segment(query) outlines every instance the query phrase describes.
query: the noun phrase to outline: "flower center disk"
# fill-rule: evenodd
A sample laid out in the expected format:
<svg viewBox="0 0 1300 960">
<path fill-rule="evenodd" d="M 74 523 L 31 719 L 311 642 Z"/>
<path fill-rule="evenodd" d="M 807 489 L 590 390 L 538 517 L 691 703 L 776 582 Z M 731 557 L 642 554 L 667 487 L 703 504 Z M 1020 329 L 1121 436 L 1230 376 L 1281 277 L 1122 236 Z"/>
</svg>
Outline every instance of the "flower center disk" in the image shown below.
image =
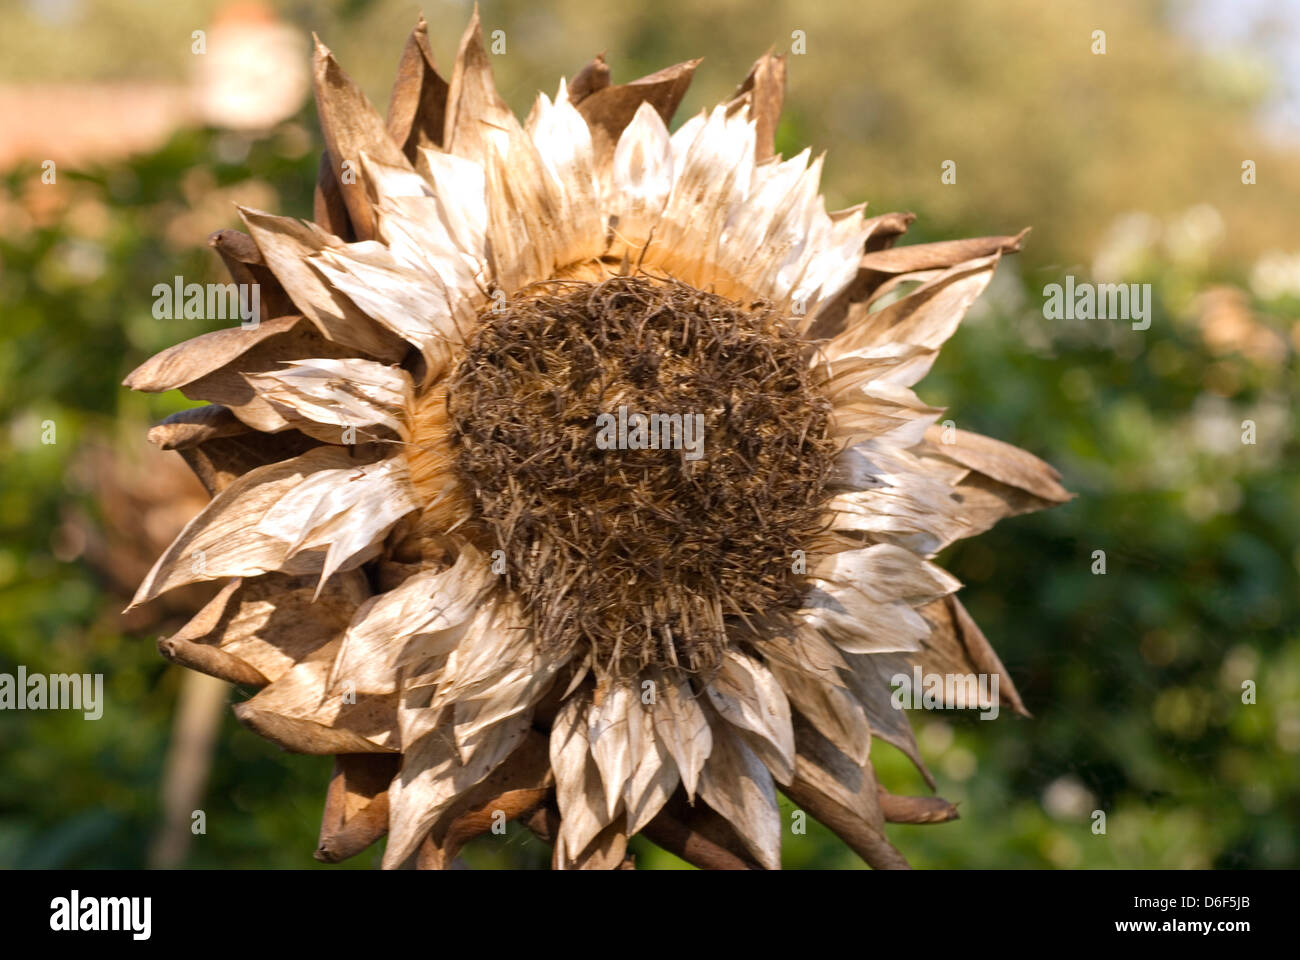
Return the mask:
<svg viewBox="0 0 1300 960">
<path fill-rule="evenodd" d="M 486 551 L 503 551 L 508 588 L 520 599 L 542 649 L 555 654 L 590 651 L 597 669 L 627 676 L 650 664 L 700 672 L 715 666 L 735 626 L 793 609 L 801 581 L 792 560 L 824 526 L 821 505 L 836 446 L 828 437 L 830 404 L 808 384 L 808 345 L 780 314 L 762 302 L 744 306 L 682 284 L 635 276 L 590 283 L 550 281 L 486 307 L 465 356 L 451 378 L 447 400 L 460 479 L 473 497 L 476 527 Z"/>
</svg>

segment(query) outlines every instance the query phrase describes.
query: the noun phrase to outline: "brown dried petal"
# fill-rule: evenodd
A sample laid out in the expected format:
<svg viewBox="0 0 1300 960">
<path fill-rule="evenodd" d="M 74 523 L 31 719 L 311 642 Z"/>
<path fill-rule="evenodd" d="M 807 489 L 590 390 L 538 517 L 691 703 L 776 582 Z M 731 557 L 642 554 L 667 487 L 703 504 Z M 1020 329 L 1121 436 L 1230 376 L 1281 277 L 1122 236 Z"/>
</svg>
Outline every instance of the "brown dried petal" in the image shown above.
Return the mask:
<svg viewBox="0 0 1300 960">
<path fill-rule="evenodd" d="M 885 822 L 896 823 L 923 824 L 948 822 L 959 818 L 957 807 L 940 797 L 919 797 L 892 794 L 882 786 L 878 788 L 880 805 Z"/>
<path fill-rule="evenodd" d="M 327 339 L 354 349 L 364 355 L 389 363 L 401 361 L 408 351 L 406 344 L 369 317 L 344 295 L 330 286 L 311 265 L 310 258 L 325 249 L 341 248 L 342 242 L 317 225 L 240 206 L 239 211 L 272 272 L 284 287 L 297 307 Z"/>
<path fill-rule="evenodd" d="M 294 430 L 268 434 L 252 430 L 229 414 L 244 432 L 220 432 L 208 439 L 200 439 L 202 432 L 187 430 L 174 438 L 178 451 L 211 495 L 215 496 L 240 477 L 252 469 L 298 456 L 320 445 L 317 441 Z M 159 430 L 173 426 L 168 419 L 153 430 Z M 199 410 L 226 410 L 218 405 L 194 409 Z M 171 437 L 175 435 L 167 433 L 158 436 Z"/>
<path fill-rule="evenodd" d="M 558 844 L 553 851 L 553 869 L 601 870 L 626 869 L 627 836 L 620 822 L 614 822 L 606 826 L 584 850 L 581 854 L 571 860 L 566 861 L 561 858 Z"/>
<path fill-rule="evenodd" d="M 911 665 L 903 654 L 846 654 L 845 658 L 851 667 L 844 675 L 852 691 L 864 707 L 874 739 L 886 742 L 897 749 L 910 759 L 932 790 L 936 784 L 921 755 L 906 712 L 893 706 L 890 678 L 899 673 L 908 673 Z"/>
<path fill-rule="evenodd" d="M 734 852 L 727 847 L 715 842 L 696 829 L 666 811 L 661 811 L 642 832 L 649 840 L 665 850 L 702 869 L 725 870 L 738 870 L 759 869 L 737 838 L 734 843 L 741 853 Z M 710 815 L 730 833 L 734 834 L 722 819 L 702 804 L 693 809 Z"/>
<path fill-rule="evenodd" d="M 357 240 L 339 182 L 334 172 L 329 150 L 322 151 L 313 198 L 313 219 L 315 223 L 324 228 L 343 241 L 352 242 Z"/>
<path fill-rule="evenodd" d="M 568 83 L 568 92 L 571 104 L 576 105 L 594 93 L 610 85 L 610 70 L 603 53 L 591 59 Z"/>
<path fill-rule="evenodd" d="M 839 751 L 804 719 L 796 715 L 796 732 L 799 753 L 796 777 L 783 791 L 792 800 L 833 831 L 875 869 L 907 868 L 907 862 L 885 837 L 876 781 L 870 763 L 859 766 Z"/>
<path fill-rule="evenodd" d="M 287 293 L 267 266 L 251 237 L 241 231 L 226 229 L 215 232 L 209 236 L 208 243 L 221 257 L 235 283 L 257 285 L 260 317 L 279 317 L 297 312 Z"/>
<path fill-rule="evenodd" d="M 421 850 L 421 867 L 440 869 L 450 864 L 465 844 L 490 830 L 503 816 L 506 821 L 528 817 L 546 799 L 554 782 L 548 755 L 548 741 L 545 735 L 534 730 L 529 732 L 518 748 L 498 767 L 483 780 L 460 797 L 431 831 Z"/>
<path fill-rule="evenodd" d="M 242 435 L 252 431 L 226 408 L 219 405 L 207 405 L 181 411 L 170 416 L 148 431 L 148 440 L 163 450 L 184 450 L 214 439 Z"/>
<path fill-rule="evenodd" d="M 259 323 L 255 328 L 228 327 L 175 344 L 146 361 L 130 373 L 123 382 L 125 387 L 145 392 L 163 392 L 190 384 L 226 366 L 267 340 L 282 337 L 308 327 L 301 315 L 286 315 Z"/>
<path fill-rule="evenodd" d="M 1065 503 L 1073 496 L 1059 484 L 1060 474 L 1050 465 L 1024 450 L 1009 444 L 972 432 L 955 429 L 946 434 L 941 427 L 933 426 L 925 433 L 930 450 L 1004 484 L 1026 491 L 1050 503 Z"/>
<path fill-rule="evenodd" d="M 746 106 L 756 125 L 755 161 L 762 161 L 773 156 L 776 130 L 784 100 L 786 84 L 786 61 L 784 56 L 775 56 L 769 51 L 756 61 L 745 79 L 739 86 L 729 104 L 729 111 Z"/>
<path fill-rule="evenodd" d="M 407 158 L 393 141 L 382 119 L 363 92 L 340 67 L 330 51 L 317 38 L 314 60 L 314 83 L 317 109 L 336 178 L 358 239 L 371 240 L 376 238 L 373 210 L 360 173 L 362 151 L 381 162 L 413 170 Z M 344 163 L 352 175 L 344 176 Z"/>
<path fill-rule="evenodd" d="M 399 751 L 395 696 L 372 696 L 341 691 L 330 695 L 326 688 L 326 678 L 340 641 L 334 640 L 321 647 L 251 699 L 235 706 L 234 711 L 241 723 L 289 751 L 311 754 L 368 753 L 390 753 Z"/>
<path fill-rule="evenodd" d="M 390 138 L 399 145 L 409 160 L 415 162 L 420 147 L 440 148 L 442 144 L 449 86 L 436 70 L 434 56 L 428 38 L 426 21 L 421 14 L 404 47 L 388 106 L 387 125 Z"/>
<path fill-rule="evenodd" d="M 446 109 L 442 142 L 446 151 L 484 165 L 488 158 L 487 143 L 501 131 L 518 127 L 518 120 L 497 92 L 489 58 L 483 43 L 480 17 L 476 7 L 461 39 L 446 98 Z"/>
<path fill-rule="evenodd" d="M 1024 716 L 1031 716 L 1023 704 L 1010 675 L 978 626 L 955 596 L 949 596 L 918 609 L 932 627 L 930 636 L 922 641 L 922 650 L 906 655 L 912 663 L 920 666 L 925 674 L 998 675 L 999 703 Z"/>
<path fill-rule="evenodd" d="M 603 87 L 577 101 L 575 106 L 591 128 L 594 155 L 598 169 L 609 163 L 622 132 L 632 120 L 642 102 L 649 102 L 668 126 L 688 87 L 699 59 L 676 64 L 626 84 Z"/>
<path fill-rule="evenodd" d="M 355 611 L 370 593 L 364 573 L 354 570 L 333 576 L 313 601 L 317 580 L 313 577 L 294 577 L 275 573 L 253 578 L 232 580 L 223 590 L 170 639 L 213 649 L 234 657 L 266 678 L 263 682 L 274 681 L 326 643 L 342 635 Z"/>
<path fill-rule="evenodd" d="M 336 863 L 354 856 L 381 838 L 387 832 L 388 818 L 387 787 L 399 769 L 399 760 L 396 756 L 376 754 L 343 754 L 335 757 L 335 765 L 326 796 L 318 847 L 313 856 L 321 862 Z"/>
</svg>

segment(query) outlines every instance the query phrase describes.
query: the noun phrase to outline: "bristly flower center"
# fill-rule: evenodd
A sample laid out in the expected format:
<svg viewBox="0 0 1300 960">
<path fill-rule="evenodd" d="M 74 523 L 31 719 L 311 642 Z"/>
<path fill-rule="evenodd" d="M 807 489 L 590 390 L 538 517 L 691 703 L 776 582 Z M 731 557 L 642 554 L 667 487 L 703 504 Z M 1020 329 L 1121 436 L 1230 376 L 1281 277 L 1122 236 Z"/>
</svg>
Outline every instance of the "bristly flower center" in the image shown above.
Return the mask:
<svg viewBox="0 0 1300 960">
<path fill-rule="evenodd" d="M 684 285 L 641 277 L 616 277 L 600 283 L 550 282 L 488 307 L 448 388 L 448 405 L 460 478 L 471 495 L 486 550 L 501 550 L 507 584 L 523 604 L 543 651 L 591 650 L 597 669 L 625 675 L 651 664 L 699 672 L 716 666 L 731 626 L 791 609 L 800 591 L 795 557 L 823 527 L 824 489 L 835 451 L 829 435 L 829 403 L 808 384 L 806 343 L 777 311 L 762 303 L 744 306 Z"/>
</svg>

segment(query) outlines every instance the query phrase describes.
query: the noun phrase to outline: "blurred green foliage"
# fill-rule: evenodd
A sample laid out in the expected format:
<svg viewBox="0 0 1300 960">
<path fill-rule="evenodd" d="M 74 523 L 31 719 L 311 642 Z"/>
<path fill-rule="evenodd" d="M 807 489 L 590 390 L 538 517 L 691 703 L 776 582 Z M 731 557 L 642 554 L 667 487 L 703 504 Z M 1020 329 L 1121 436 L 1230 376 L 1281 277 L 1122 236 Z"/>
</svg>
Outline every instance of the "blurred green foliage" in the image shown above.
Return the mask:
<svg viewBox="0 0 1300 960">
<path fill-rule="evenodd" d="M 936 172 L 943 145 L 926 144 L 968 106 L 991 118 L 1052 109 L 1021 85 L 992 83 L 997 52 L 1013 58 L 1033 43 L 1048 63 L 1073 41 L 1025 36 L 1041 5 L 1000 4 L 994 19 L 1017 27 L 1004 33 L 959 21 L 926 20 L 927 2 L 890 14 L 891 62 L 908 61 L 907 83 L 829 67 L 812 56 L 798 64 L 779 144 L 788 154 L 810 140 L 854 159 L 831 170 L 835 200 L 872 199 L 874 210 L 914 207 L 922 214 L 905 242 L 1004 232 L 1030 221 L 1038 227 L 1024 256 L 1009 259 L 918 392 L 959 425 L 1023 446 L 1059 467 L 1077 499 L 1058 509 L 1008 522 L 940 558 L 967 585 L 962 597 L 1004 660 L 1035 718 L 913 713 L 923 754 L 963 818 L 947 826 L 890 826 L 892 840 L 920 867 L 1279 867 L 1300 865 L 1300 466 L 1295 356 L 1300 310 L 1295 294 L 1261 292 L 1226 201 L 1188 212 L 1176 187 L 1148 189 L 1155 219 L 1099 222 L 1087 199 L 1113 189 L 1132 197 L 1152 169 L 1173 170 L 1155 135 L 1143 142 L 1151 163 L 1127 180 L 1088 150 L 1061 147 L 1067 127 L 1050 128 L 1012 166 L 1051 154 L 1050 173 L 989 181 L 962 194 L 944 194 Z M 203 238 L 236 223 L 232 199 L 307 217 L 319 143 L 309 107 L 265 137 L 186 130 L 149 155 L 79 173 L 61 172 L 54 201 L 32 165 L 2 175 L 0 192 L 0 672 L 103 672 L 107 706 L 97 722 L 72 713 L 0 714 L 0 867 L 142 867 L 160 822 L 160 780 L 180 676 L 153 648 L 163 624 L 128 631 L 116 612 L 127 602 L 108 577 L 64 545 L 69 508 L 103 520 L 99 485 L 74 468 L 79 451 L 92 441 L 121 445 L 186 400 L 129 395 L 118 383 L 143 358 L 206 329 L 203 321 L 154 319 L 150 291 L 157 282 L 224 279 Z M 190 867 L 310 867 L 330 761 L 286 754 L 225 718 L 205 803 L 207 834 L 194 838 Z M 616 5 L 585 19 L 574 5 L 544 25 L 520 3 L 486 7 L 520 37 L 570 24 L 595 53 L 597 27 L 617 20 L 618 79 L 685 55 L 690 24 L 726 23 L 722 59 L 756 38 L 762 25 L 737 20 L 739 6 L 719 3 L 625 17 Z M 1134 331 L 1125 322 L 1044 320 L 1043 285 L 1090 274 L 1083 255 L 1119 279 L 1152 284 L 1155 306 L 1150 330 Z M 1163 87 L 1126 106 L 1112 89 L 1129 77 L 1074 102 L 1136 130 L 1152 100 L 1182 111 L 1155 126 L 1182 143 L 1188 122 L 1205 114 L 1219 131 L 1243 127 L 1239 103 Z M 537 43 L 504 66 L 502 88 L 521 109 L 530 90 L 576 68 Z M 860 868 L 863 864 L 817 823 L 786 838 L 787 867 Z M 515 824 L 504 838 L 478 840 L 464 855 L 471 866 L 545 866 L 549 852 Z M 896 792 L 926 792 L 918 773 L 893 749 L 878 743 L 872 757 L 883 782 Z M 1135 4 L 1125 23 L 1163 49 L 1172 42 L 1155 5 Z M 895 132 L 916 115 L 916 135 L 901 148 L 857 123 L 874 90 L 876 122 Z M 367 23 L 396 5 L 350 3 L 329 10 L 331 24 Z M 678 860 L 637 839 L 641 867 L 681 867 Z M 362 78 L 390 71 L 398 46 L 360 62 Z M 970 80 L 987 97 L 943 102 L 943 91 Z M 1260 229 L 1295 232 L 1278 207 Z M 1092 810 L 1106 811 L 1107 834 L 1092 833 Z M 923 180 L 909 172 L 916 157 L 936 169 Z M 1242 704 L 1242 682 L 1257 684 L 1256 704 Z M 1256 423 L 1256 443 L 1241 443 L 1243 420 Z M 966 27 L 994 46 L 960 44 Z M 458 33 L 463 10 L 438 12 Z M 374 850 L 345 866 L 376 867 Z M 1096 551 L 1105 551 L 1106 574 L 1093 573 Z M 769 31 L 788 36 L 786 20 L 772 19 Z M 384 28 L 399 43 L 407 21 Z M 862 24 L 860 43 L 883 28 Z M 50 420 L 58 441 L 41 442 Z"/>
</svg>

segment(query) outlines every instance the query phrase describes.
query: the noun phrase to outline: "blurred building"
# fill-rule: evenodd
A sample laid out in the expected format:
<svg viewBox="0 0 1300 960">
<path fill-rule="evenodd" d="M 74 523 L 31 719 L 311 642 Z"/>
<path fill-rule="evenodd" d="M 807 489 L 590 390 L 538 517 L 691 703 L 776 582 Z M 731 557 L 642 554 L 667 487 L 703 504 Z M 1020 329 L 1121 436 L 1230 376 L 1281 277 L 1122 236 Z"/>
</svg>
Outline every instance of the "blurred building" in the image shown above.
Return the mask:
<svg viewBox="0 0 1300 960">
<path fill-rule="evenodd" d="M 52 160 L 58 165 L 81 166 L 155 149 L 184 126 L 208 125 L 244 131 L 265 130 L 293 115 L 303 104 L 310 90 L 309 61 L 306 39 L 294 28 L 276 18 L 267 6 L 255 0 L 238 0 L 221 7 L 209 26 L 190 38 L 194 65 L 185 83 L 114 82 L 110 83 L 9 83 L 0 86 L 0 171 L 20 163 Z"/>
</svg>

